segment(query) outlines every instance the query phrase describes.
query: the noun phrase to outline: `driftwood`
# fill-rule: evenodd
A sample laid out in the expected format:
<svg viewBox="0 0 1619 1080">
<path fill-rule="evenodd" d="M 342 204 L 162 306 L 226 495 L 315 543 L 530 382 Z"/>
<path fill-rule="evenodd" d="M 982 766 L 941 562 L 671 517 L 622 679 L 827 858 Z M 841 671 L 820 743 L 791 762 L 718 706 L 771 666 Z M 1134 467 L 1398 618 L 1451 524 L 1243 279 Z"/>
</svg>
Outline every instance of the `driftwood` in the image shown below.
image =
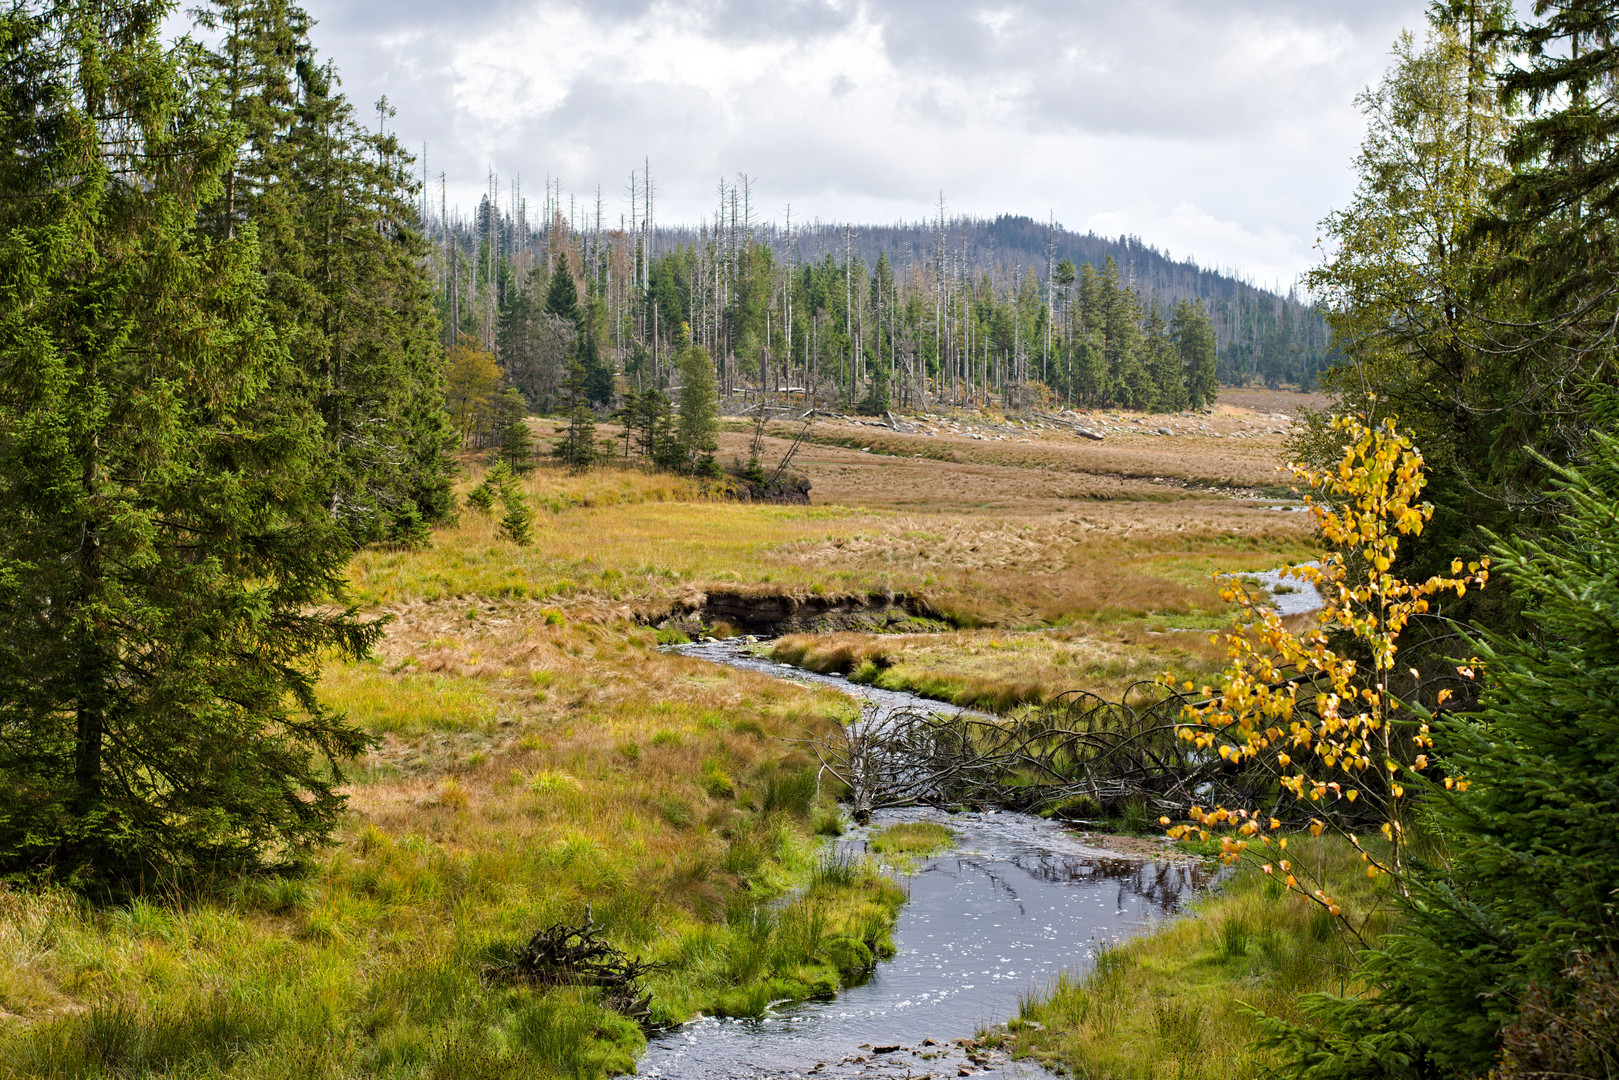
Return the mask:
<svg viewBox="0 0 1619 1080">
<path fill-rule="evenodd" d="M 650 1027 L 650 995 L 640 992 L 638 979 L 662 965 L 629 958 L 624 952 L 601 940 L 588 904 L 583 925 L 576 926 L 560 923 L 537 931 L 513 960 L 500 969 L 509 978 L 542 987 L 583 986 L 600 988 L 604 1004 L 644 1027 Z"/>
<path fill-rule="evenodd" d="M 1069 692 L 1022 716 L 1002 717 L 970 712 L 950 716 L 915 708 L 884 710 L 868 704 L 861 718 L 826 737 L 807 740 L 823 771 L 844 785 L 856 820 L 865 821 L 874 810 L 904 806 L 994 805 L 1023 810 L 1086 799 L 1103 811 L 1135 800 L 1165 811 L 1222 797 L 1245 804 L 1264 797 L 1260 780 L 1177 738 L 1177 726 L 1188 697 L 1165 693 L 1154 684 L 1140 684 L 1116 702 L 1085 692 Z"/>
<path fill-rule="evenodd" d="M 970 712 L 948 715 L 912 707 L 884 710 L 868 704 L 860 718 L 827 736 L 805 740 L 826 775 L 842 784 L 856 820 L 865 822 L 875 810 L 908 806 L 994 806 L 1020 810 L 1085 806 L 1109 816 L 1132 804 L 1180 818 L 1190 804 L 1243 808 L 1287 820 L 1327 814 L 1351 825 L 1373 820 L 1376 800 L 1345 801 L 1333 805 L 1297 801 L 1279 785 L 1279 754 L 1291 745 L 1278 739 L 1252 761 L 1239 754 L 1222 759 L 1217 746 L 1200 749 L 1178 737 L 1185 706 L 1210 704 L 1151 683 L 1139 683 L 1116 702 L 1082 690 L 1062 694 L 1042 706 L 1011 717 Z M 1372 794 L 1388 781 L 1381 774 L 1340 771 L 1321 775 Z M 1295 704 L 1293 718 L 1313 727 L 1320 723 L 1313 693 L 1302 693 Z M 1271 684 L 1273 690 L 1315 682 L 1319 675 L 1300 675 Z"/>
</svg>

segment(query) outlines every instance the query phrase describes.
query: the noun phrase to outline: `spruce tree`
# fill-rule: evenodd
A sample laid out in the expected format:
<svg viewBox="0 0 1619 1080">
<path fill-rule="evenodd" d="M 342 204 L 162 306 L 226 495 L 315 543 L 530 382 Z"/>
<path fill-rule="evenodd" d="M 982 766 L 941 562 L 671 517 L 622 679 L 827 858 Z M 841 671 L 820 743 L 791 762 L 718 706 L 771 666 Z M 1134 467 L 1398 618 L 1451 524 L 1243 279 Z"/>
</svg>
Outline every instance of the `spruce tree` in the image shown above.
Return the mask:
<svg viewBox="0 0 1619 1080">
<path fill-rule="evenodd" d="M 560 432 L 552 451 L 554 457 L 575 471 L 584 471 L 598 460 L 598 451 L 595 436 L 595 415 L 590 406 L 587 375 L 582 365 L 576 360 L 570 366 L 569 373 L 562 386 L 562 398 L 566 411 L 566 425 Z"/>
<path fill-rule="evenodd" d="M 585 384 L 588 400 L 595 405 L 606 406 L 611 404 L 616 394 L 616 377 L 612 364 L 603 356 L 599 347 L 599 339 L 594 327 L 583 339 L 579 347 L 580 362 L 585 372 Z"/>
<path fill-rule="evenodd" d="M 657 468 L 675 469 L 680 467 L 680 453 L 675 431 L 674 404 L 659 390 L 649 389 L 632 397 L 627 408 L 627 421 L 632 427 L 634 442 L 638 452 Z"/>
<path fill-rule="evenodd" d="M 8 795 L 0 817 L 0 873 L 47 870 L 81 883 L 131 879 L 152 869 L 195 870 L 249 865 L 274 849 L 282 858 L 325 840 L 342 806 L 339 764 L 365 747 L 366 737 L 315 699 L 314 686 L 324 655 L 364 656 L 379 627 L 358 622 L 342 598 L 348 535 L 329 510 L 320 425 L 265 302 L 257 230 L 251 221 L 210 242 L 197 225 L 225 194 L 222 178 L 233 154 L 227 113 L 193 88 L 206 81 L 183 51 L 165 52 L 159 41 L 163 5 L 70 2 L 0 14 L 0 253 L 0 778 Z"/>
<path fill-rule="evenodd" d="M 1356 998 L 1318 997 L 1307 1004 L 1313 1025 L 1270 1024 L 1271 1040 L 1295 1059 L 1294 1075 L 1318 1080 L 1380 1077 L 1483 1076 L 1497 1063 L 1508 1025 L 1557 1032 L 1577 1043 L 1581 962 L 1619 952 L 1614 887 L 1619 878 L 1619 636 L 1619 398 L 1600 390 L 1582 465 L 1573 469 L 1542 462 L 1554 478 L 1547 495 L 1562 505 L 1561 526 L 1545 539 L 1512 539 L 1496 546 L 1494 568 L 1515 586 L 1529 632 L 1517 634 L 1485 632 L 1466 646 L 1478 657 L 1465 665 L 1483 682 L 1480 699 L 1471 711 L 1445 719 L 1439 728 L 1443 767 L 1454 785 L 1429 792 L 1433 823 L 1445 840 L 1448 858 L 1413 876 L 1402 929 L 1367 959 L 1366 974 L 1377 993 Z M 1587 1075 L 1554 1070 L 1526 1075 Z"/>
<path fill-rule="evenodd" d="M 1108 397 L 1114 402 L 1130 408 L 1150 408 L 1155 393 L 1143 357 L 1143 342 L 1140 325 L 1140 309 L 1133 292 L 1120 281 L 1117 268 L 1110 257 L 1107 261 L 1099 286 L 1104 355 L 1107 367 Z"/>
<path fill-rule="evenodd" d="M 713 475 L 717 470 L 713 453 L 717 450 L 718 415 L 717 378 L 713 362 L 706 351 L 699 346 L 691 345 L 680 356 L 681 383 L 675 437 L 683 470 L 698 475 Z"/>
<path fill-rule="evenodd" d="M 1174 342 L 1169 336 L 1161 314 L 1155 305 L 1149 305 L 1144 341 L 1145 365 L 1152 384 L 1153 398 L 1150 408 L 1160 412 L 1178 412 L 1186 408 L 1187 396 L 1182 365 Z"/>
<path fill-rule="evenodd" d="M 1095 403 L 1105 400 L 1109 392 L 1107 361 L 1104 340 L 1105 319 L 1103 310 L 1101 281 L 1092 265 L 1086 263 L 1079 269 L 1076 305 L 1077 338 L 1074 389 L 1084 401 Z"/>
<path fill-rule="evenodd" d="M 519 417 L 508 424 L 503 434 L 500 449 L 500 457 L 516 474 L 524 474 L 533 470 L 534 445 L 532 433 L 526 420 Z"/>
<path fill-rule="evenodd" d="M 211 60 L 211 88 L 231 121 L 241 126 L 247 139 L 228 168 L 220 195 L 202 207 L 202 223 L 213 236 L 228 238 L 249 223 L 256 227 L 272 318 L 305 377 L 304 384 L 323 421 L 323 459 L 331 508 L 357 544 L 398 534 L 400 521 L 443 520 L 452 510 L 450 453 L 457 440 L 442 408 L 444 391 L 438 321 L 425 268 L 426 249 L 416 217 L 412 160 L 393 136 L 360 127 L 330 65 L 319 62 L 308 39 L 309 18 L 286 0 L 210 0 L 197 17 L 220 36 Z"/>
<path fill-rule="evenodd" d="M 499 362 L 507 380 L 522 392 L 530 406 L 543 413 L 553 407 L 560 382 L 566 372 L 566 360 L 578 336 L 578 328 L 571 319 L 561 318 L 544 310 L 544 300 L 549 281 L 542 262 L 531 270 L 526 284 L 510 288 L 497 330 Z"/>
<path fill-rule="evenodd" d="M 543 310 L 548 314 L 567 320 L 575 325 L 576 329 L 582 329 L 583 314 L 579 304 L 578 291 L 565 255 L 556 270 L 550 276 Z"/>
<path fill-rule="evenodd" d="M 1200 303 L 1182 299 L 1176 306 L 1170 325 L 1170 331 L 1182 369 L 1189 405 L 1195 410 L 1213 404 L 1218 394 L 1216 338 L 1210 321 Z"/>
</svg>

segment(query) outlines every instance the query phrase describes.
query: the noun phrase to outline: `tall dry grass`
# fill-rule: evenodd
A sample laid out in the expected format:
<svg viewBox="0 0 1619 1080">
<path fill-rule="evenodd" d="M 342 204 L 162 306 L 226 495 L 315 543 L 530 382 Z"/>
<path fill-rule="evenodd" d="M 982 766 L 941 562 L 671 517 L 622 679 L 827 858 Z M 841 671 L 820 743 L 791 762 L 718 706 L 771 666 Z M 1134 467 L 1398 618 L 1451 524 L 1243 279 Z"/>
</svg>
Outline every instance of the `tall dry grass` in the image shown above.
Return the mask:
<svg viewBox="0 0 1619 1080">
<path fill-rule="evenodd" d="M 653 634 L 636 626 L 527 616 L 527 605 L 472 609 L 459 605 L 402 608 L 374 663 L 333 666 L 321 692 L 382 740 L 376 752 L 355 763 L 348 814 L 335 846 L 299 873 L 160 888 L 121 908 L 96 908 L 55 890 L 0 893 L 0 1011 L 0 1077 L 163 1076 L 604 1076 L 630 1070 L 642 1036 L 584 990 L 538 991 L 492 979 L 490 972 L 538 927 L 582 918 L 588 904 L 613 944 L 665 966 L 650 982 L 657 1018 L 672 1022 L 696 1011 L 756 1016 L 769 1001 L 830 992 L 892 946 L 888 934 L 903 894 L 869 866 L 846 866 L 828 876 L 814 832 L 826 815 L 809 759 L 789 742 L 842 702 L 655 651 Z"/>
</svg>

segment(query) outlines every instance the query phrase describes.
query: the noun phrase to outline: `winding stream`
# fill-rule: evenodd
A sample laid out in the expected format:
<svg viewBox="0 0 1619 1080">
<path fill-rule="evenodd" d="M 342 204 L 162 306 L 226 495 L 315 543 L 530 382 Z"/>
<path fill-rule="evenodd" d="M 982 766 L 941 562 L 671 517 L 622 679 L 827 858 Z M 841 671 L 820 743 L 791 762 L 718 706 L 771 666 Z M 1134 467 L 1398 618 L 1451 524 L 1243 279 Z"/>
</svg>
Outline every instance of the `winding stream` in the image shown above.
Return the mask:
<svg viewBox="0 0 1619 1080">
<path fill-rule="evenodd" d="M 702 1019 L 652 1038 L 638 1075 L 695 1080 L 808 1077 L 952 1077 L 992 1071 L 1001 1076 L 1044 1079 L 1054 1075 L 1034 1065 L 972 1053 L 954 1043 L 1016 1014 L 1020 996 L 1041 988 L 1062 971 L 1082 971 L 1092 964 L 1098 947 L 1139 934 L 1177 912 L 1182 898 L 1208 881 L 1203 867 L 1126 857 L 1087 845 L 1068 829 L 1036 817 L 1008 812 L 958 813 L 916 809 L 876 813 L 871 828 L 906 820 L 937 820 L 957 833 L 958 844 L 951 852 L 913 863 L 913 872 L 902 879 L 910 895 L 896 926 L 897 956 L 879 964 L 870 980 L 827 1001 L 778 1007 L 759 1020 Z M 674 647 L 671 651 L 802 682 L 829 685 L 887 708 L 904 705 L 949 712 L 953 707 L 905 693 L 877 689 L 776 664 L 752 654 L 745 643 L 726 641 Z M 856 853 L 865 851 L 867 830 L 856 830 L 839 843 Z"/>
</svg>

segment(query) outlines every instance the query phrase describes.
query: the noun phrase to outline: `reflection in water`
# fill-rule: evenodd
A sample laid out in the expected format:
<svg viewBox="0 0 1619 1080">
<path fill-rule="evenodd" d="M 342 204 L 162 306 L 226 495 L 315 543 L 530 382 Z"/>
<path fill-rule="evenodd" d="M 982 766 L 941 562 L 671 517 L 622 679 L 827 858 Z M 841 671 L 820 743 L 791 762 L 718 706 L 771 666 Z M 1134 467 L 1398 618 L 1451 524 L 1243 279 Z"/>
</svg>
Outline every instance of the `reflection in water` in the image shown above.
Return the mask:
<svg viewBox="0 0 1619 1080">
<path fill-rule="evenodd" d="M 928 810 L 879 812 L 872 827 L 903 820 L 938 820 L 958 834 L 957 849 L 918 863 L 907 880 L 910 896 L 896 928 L 897 957 L 881 964 L 869 982 L 841 993 L 835 1000 L 784 1007 L 765 1019 L 745 1021 L 704 1020 L 654 1038 L 639 1073 L 692 1080 L 739 1077 L 955 1075 L 962 1053 L 934 1061 L 922 1057 L 1015 1013 L 1020 996 L 1049 982 L 1059 971 L 1088 969 L 1098 948 L 1136 934 L 1176 912 L 1181 898 L 1204 882 L 1202 870 L 1126 858 L 1087 846 L 1061 826 L 1025 815 L 993 812 L 950 815 Z M 1005 1065 L 1001 1076 L 1048 1077 L 1036 1066 Z M 864 849 L 863 833 L 845 841 L 856 852 Z M 893 1053 L 875 1054 L 871 1046 L 899 1046 Z"/>
<path fill-rule="evenodd" d="M 692 1080 L 820 1078 L 953 1076 L 970 1064 L 951 1042 L 1013 1016 L 1020 998 L 1063 972 L 1088 970 L 1099 948 L 1138 934 L 1177 911 L 1182 896 L 1207 884 L 1205 869 L 1121 857 L 1087 845 L 1059 825 L 1023 814 L 988 812 L 951 815 L 921 809 L 877 812 L 872 828 L 899 821 L 938 820 L 958 835 L 954 851 L 916 863 L 906 881 L 909 896 L 896 928 L 897 957 L 879 964 L 870 981 L 840 993 L 835 1000 L 787 1006 L 756 1020 L 703 1019 L 652 1038 L 639 1075 Z M 668 650 L 797 682 L 833 687 L 887 709 L 906 707 L 953 714 L 965 710 L 907 693 L 882 690 L 777 664 L 752 654 L 746 643 L 734 640 L 673 647 Z M 1053 1075 L 1032 1064 L 1002 1063 L 1000 1076 L 1049 1079 Z M 863 853 L 865 830 L 857 830 L 841 846 Z"/>
<path fill-rule="evenodd" d="M 1053 883 L 1093 883 L 1103 880 L 1117 881 L 1122 892 L 1130 892 L 1150 902 L 1167 914 L 1176 911 L 1183 893 L 1207 887 L 1213 876 L 1203 863 L 1176 864 L 1160 861 L 1141 861 L 1115 857 L 1088 858 L 1047 856 L 1030 857 L 1020 856 L 1011 860 L 1021 869 L 1038 880 Z"/>
</svg>

